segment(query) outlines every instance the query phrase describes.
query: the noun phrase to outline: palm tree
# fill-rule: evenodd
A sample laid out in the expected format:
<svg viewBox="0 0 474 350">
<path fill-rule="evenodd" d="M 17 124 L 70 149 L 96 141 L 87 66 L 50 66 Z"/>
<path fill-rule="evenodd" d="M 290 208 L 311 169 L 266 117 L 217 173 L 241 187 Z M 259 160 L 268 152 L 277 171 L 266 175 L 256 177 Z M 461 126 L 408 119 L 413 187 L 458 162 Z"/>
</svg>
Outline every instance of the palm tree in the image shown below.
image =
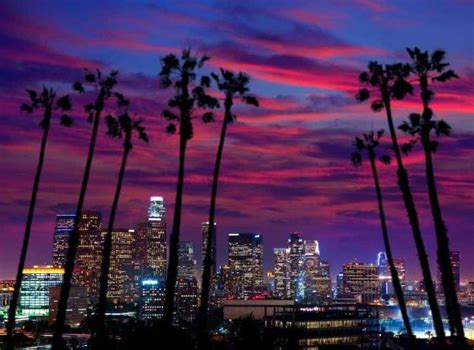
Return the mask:
<svg viewBox="0 0 474 350">
<path fill-rule="evenodd" d="M 118 71 L 113 71 L 104 77 L 98 69 L 95 74 L 86 70 L 85 75 L 85 82 L 93 86 L 97 94 L 94 102 L 84 106 L 85 111 L 88 115 L 88 121 L 93 124 L 87 159 L 75 214 L 76 219 L 71 233 L 69 239 L 69 246 L 66 259 L 65 267 L 65 271 L 61 288 L 57 314 L 52 344 L 53 350 L 63 349 L 64 347 L 62 336 L 64 329 L 68 299 L 71 286 L 71 281 L 79 239 L 79 234 L 78 227 L 85 197 L 93 158 L 101 114 L 105 106 L 107 99 L 111 97 L 113 88 L 117 83 Z M 76 82 L 73 86 L 76 91 L 83 94 L 86 90 L 80 82 Z"/>
<path fill-rule="evenodd" d="M 105 320 L 106 305 L 107 303 L 106 299 L 108 287 L 108 283 L 110 262 L 110 257 L 112 249 L 112 234 L 114 222 L 126 166 L 129 153 L 132 148 L 132 137 L 134 132 L 138 132 L 138 138 L 148 143 L 148 137 L 144 127 L 141 124 L 142 120 L 135 120 L 129 115 L 128 110 L 129 101 L 120 93 L 115 93 L 117 100 L 118 113 L 117 118 L 109 115 L 104 118 L 108 129 L 106 135 L 115 138 L 123 138 L 123 153 L 114 197 L 109 218 L 108 226 L 103 245 L 103 250 L 100 280 L 100 291 L 98 309 L 98 327 L 96 337 L 95 348 L 100 349 L 104 348 L 107 338 Z"/>
<path fill-rule="evenodd" d="M 15 326 L 15 320 L 22 280 L 22 275 L 27 254 L 37 195 L 42 172 L 51 119 L 54 111 L 61 111 L 60 123 L 67 127 L 71 126 L 72 120 L 68 115 L 63 112 L 71 111 L 71 104 L 68 94 L 56 99 L 56 92 L 51 88 L 44 87 L 40 93 L 33 90 L 26 90 L 29 96 L 30 102 L 21 106 L 21 110 L 31 114 L 36 110 L 42 110 L 42 119 L 39 124 L 43 132 L 39 156 L 28 213 L 16 278 L 13 294 L 8 312 L 7 333 L 6 342 L 8 350 L 13 348 L 13 333 Z"/>
<path fill-rule="evenodd" d="M 227 127 L 229 123 L 231 123 L 236 119 L 236 115 L 232 111 L 235 95 L 239 96 L 244 103 L 258 107 L 259 103 L 256 97 L 247 95 L 249 79 L 247 75 L 241 72 L 235 74 L 231 71 L 225 70 L 221 68 L 220 70 L 221 76 L 211 72 L 211 75 L 217 84 L 218 89 L 224 94 L 224 106 L 225 110 L 218 148 L 216 158 L 213 179 L 210 208 L 209 213 L 209 226 L 206 249 L 203 265 L 202 283 L 201 292 L 201 301 L 199 313 L 200 333 L 205 330 L 208 306 L 212 262 L 212 243 L 215 242 L 215 225 L 214 227 L 216 203 L 218 180 Z"/>
<path fill-rule="evenodd" d="M 202 75 L 199 85 L 194 85 L 198 77 L 196 70 L 203 67 L 204 63 L 210 58 L 206 56 L 198 57 L 192 57 L 190 49 L 183 49 L 180 59 L 172 53 L 161 58 L 160 84 L 162 88 L 174 88 L 174 95 L 168 102 L 168 107 L 177 109 L 178 115 L 168 109 L 163 109 L 163 116 L 168 122 L 167 131 L 172 134 L 177 131 L 177 123 L 179 127 L 179 169 L 172 232 L 170 238 L 170 244 L 163 320 L 166 325 L 171 326 L 174 306 L 174 297 L 177 274 L 178 256 L 178 248 L 180 229 L 184 175 L 185 155 L 187 143 L 193 136 L 193 129 L 192 120 L 195 109 L 215 108 L 219 105 L 217 99 L 206 94 L 205 90 L 210 84 L 210 78 Z M 203 112 L 202 118 L 204 122 L 212 121 L 213 117 L 212 112 Z"/>
<path fill-rule="evenodd" d="M 362 83 L 374 88 L 379 98 L 371 102 L 371 108 L 375 112 L 385 109 L 392 142 L 392 146 L 397 164 L 398 185 L 401 191 L 414 238 L 429 304 L 432 315 L 434 328 L 439 341 L 445 344 L 445 334 L 441 316 L 436 296 L 425 246 L 422 235 L 414 201 L 410 187 L 407 172 L 403 164 L 402 159 L 392 115 L 391 104 L 392 99 L 399 100 L 412 93 L 413 87 L 406 79 L 409 75 L 411 69 L 409 65 L 404 65 L 399 63 L 390 65 L 383 65 L 376 62 L 370 62 L 368 65 L 368 71 L 361 73 L 359 78 Z M 360 102 L 364 101 L 370 98 L 371 91 L 363 87 L 355 97 Z"/>
<path fill-rule="evenodd" d="M 384 245 L 390 269 L 392 280 L 392 282 L 398 302 L 405 328 L 409 338 L 413 339 L 414 337 L 408 314 L 403 292 L 400 280 L 393 259 L 392 251 L 389 239 L 383 203 L 382 196 L 376 164 L 376 157 L 377 159 L 376 149 L 380 144 L 380 140 L 385 130 L 379 130 L 375 135 L 373 131 L 363 134 L 362 138 L 356 137 L 353 143 L 356 151 L 352 153 L 352 163 L 356 166 L 362 165 L 363 153 L 367 153 L 368 158 L 370 163 L 376 191 Z M 390 161 L 390 157 L 384 154 L 379 158 L 383 163 L 388 164 Z"/>
<path fill-rule="evenodd" d="M 444 292 L 450 328 L 452 336 L 456 336 L 461 340 L 465 341 L 461 314 L 455 286 L 453 271 L 451 265 L 448 233 L 442 215 L 436 187 L 432 155 L 437 150 L 438 142 L 431 139 L 432 131 L 438 136 L 450 134 L 450 125 L 442 120 L 435 120 L 429 104 L 435 92 L 430 90 L 429 82 L 444 82 L 458 77 L 452 69 L 446 70 L 450 63 L 444 62 L 445 54 L 444 50 L 435 50 L 430 56 L 427 51 L 421 52 L 419 48 L 407 49 L 412 61 L 410 65 L 411 71 L 420 87 L 420 95 L 423 106 L 422 115 L 414 113 L 409 115 L 409 121 L 402 124 L 399 129 L 415 137 L 410 142 L 404 145 L 404 151 L 411 151 L 416 142 L 420 142 L 424 151 L 427 186 L 430 204 L 435 227 L 437 242 L 437 257 L 439 269 L 441 273 L 441 280 Z"/>
</svg>

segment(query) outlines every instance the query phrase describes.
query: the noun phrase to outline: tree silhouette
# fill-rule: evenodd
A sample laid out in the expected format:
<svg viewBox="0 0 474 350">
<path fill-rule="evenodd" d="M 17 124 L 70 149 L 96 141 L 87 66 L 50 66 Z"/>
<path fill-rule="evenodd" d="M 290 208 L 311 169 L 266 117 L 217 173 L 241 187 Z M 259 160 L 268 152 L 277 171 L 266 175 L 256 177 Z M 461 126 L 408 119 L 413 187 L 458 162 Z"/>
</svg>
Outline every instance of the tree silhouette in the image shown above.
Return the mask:
<svg viewBox="0 0 474 350">
<path fill-rule="evenodd" d="M 60 123 L 67 127 L 72 126 L 72 120 L 69 115 L 65 113 L 71 110 L 71 103 L 68 95 L 57 98 L 54 89 L 44 87 L 40 93 L 33 90 L 26 90 L 29 96 L 30 102 L 21 105 L 21 110 L 28 113 L 32 113 L 37 110 L 42 110 L 42 118 L 39 125 L 43 132 L 39 156 L 28 213 L 16 278 L 14 289 L 8 312 L 7 333 L 6 341 L 7 349 L 13 349 L 13 333 L 15 326 L 15 320 L 19 297 L 20 287 L 21 289 L 23 271 L 27 254 L 37 195 L 43 168 L 46 148 L 51 120 L 55 111 L 61 111 Z"/>
<path fill-rule="evenodd" d="M 174 295 L 177 276 L 178 254 L 178 245 L 179 241 L 184 177 L 185 155 L 187 143 L 193 136 L 193 128 L 192 121 L 197 108 L 203 112 L 202 119 L 206 123 L 214 119 L 211 111 L 202 111 L 207 108 L 215 108 L 219 105 L 217 99 L 205 93 L 205 88 L 209 86 L 210 80 L 208 76 L 200 76 L 200 83 L 196 84 L 198 78 L 197 69 L 201 69 L 209 57 L 192 57 L 190 49 L 183 49 L 180 59 L 172 53 L 161 58 L 160 84 L 162 88 L 170 88 L 174 90 L 174 94 L 168 101 L 168 107 L 178 110 L 177 114 L 168 109 L 163 109 L 163 116 L 168 122 L 167 131 L 172 134 L 177 131 L 177 124 L 179 128 L 179 170 L 177 184 L 175 206 L 172 231 L 170 238 L 170 244 L 163 320 L 165 324 L 171 326 L 174 306 Z"/>
<path fill-rule="evenodd" d="M 442 215 L 436 187 L 432 154 L 436 152 L 438 145 L 437 141 L 433 141 L 430 134 L 434 133 L 438 136 L 444 135 L 449 136 L 451 128 L 444 120 L 435 120 L 429 104 L 435 93 L 429 87 L 429 82 L 445 82 L 458 77 L 452 69 L 447 70 L 449 63 L 445 62 L 445 52 L 441 50 L 436 50 L 430 55 L 427 51 L 421 52 L 419 48 L 406 49 L 412 61 L 410 65 L 411 71 L 420 87 L 420 96 L 424 107 L 421 115 L 416 113 L 410 114 L 408 122 L 404 122 L 398 128 L 414 137 L 409 143 L 404 144 L 402 150 L 407 153 L 411 151 L 417 142 L 421 143 L 425 156 L 425 166 L 428 194 L 435 227 L 437 242 L 437 257 L 439 269 L 441 273 L 441 280 L 444 292 L 451 334 L 464 342 L 464 330 L 455 285 L 453 271 L 451 265 L 448 233 Z"/>
<path fill-rule="evenodd" d="M 376 164 L 377 155 L 376 150 L 380 144 L 380 140 L 384 132 L 383 130 L 379 130 L 375 135 L 373 131 L 363 134 L 362 137 L 356 137 L 353 143 L 356 151 L 352 153 L 352 163 L 356 166 L 362 165 L 363 153 L 366 153 L 370 163 L 377 197 L 379 213 L 381 224 L 384 247 L 386 252 L 392 278 L 392 282 L 398 302 L 405 328 L 406 331 L 409 337 L 413 339 L 414 337 L 408 314 L 401 283 L 394 263 L 391 246 L 390 244 L 384 209 L 380 184 Z M 390 157 L 385 154 L 380 157 L 380 160 L 387 165 L 390 161 Z"/>
<path fill-rule="evenodd" d="M 207 314 L 209 302 L 209 295 L 212 260 L 212 243 L 215 242 L 215 225 L 214 227 L 218 180 L 223 150 L 226 134 L 228 124 L 232 123 L 237 117 L 233 113 L 232 108 L 234 104 L 234 97 L 238 96 L 246 104 L 258 107 L 259 103 L 256 97 L 248 95 L 249 87 L 249 76 L 241 72 L 237 73 L 220 68 L 220 76 L 214 73 L 210 74 L 215 81 L 219 90 L 224 94 L 224 115 L 214 169 L 209 217 L 209 225 L 206 249 L 203 264 L 203 268 L 201 294 L 201 301 L 198 320 L 199 320 L 200 348 L 203 349 L 207 347 L 203 344 L 207 339 L 205 332 L 207 320 Z M 209 87 L 211 81 L 205 81 L 206 87 Z"/>
<path fill-rule="evenodd" d="M 405 79 L 410 75 L 411 68 L 409 65 L 400 63 L 389 65 L 383 65 L 373 61 L 368 63 L 368 71 L 361 73 L 359 79 L 361 83 L 373 88 L 378 96 L 371 104 L 371 108 L 375 113 L 385 109 L 391 137 L 393 149 L 398 169 L 397 173 L 398 179 L 398 185 L 401 191 L 415 242 L 417 252 L 433 320 L 433 324 L 439 341 L 445 344 L 445 335 L 440 312 L 436 296 L 425 246 L 421 232 L 417 213 L 408 178 L 408 175 L 403 163 L 393 120 L 391 106 L 391 100 L 401 100 L 408 94 L 413 93 L 413 86 Z M 370 98 L 371 92 L 366 88 L 362 88 L 355 97 L 360 102 L 364 101 Z"/>
<path fill-rule="evenodd" d="M 99 70 L 95 73 L 86 70 L 84 79 L 87 84 L 92 86 L 97 94 L 94 101 L 84 106 L 85 111 L 88 116 L 88 121 L 93 124 L 87 159 L 82 181 L 80 192 L 75 214 L 74 224 L 69 239 L 69 247 L 67 253 L 65 267 L 65 271 L 61 288 L 57 314 L 52 344 L 53 350 L 63 349 L 65 346 L 62 337 L 64 329 L 68 299 L 71 286 L 71 281 L 79 239 L 79 234 L 78 227 L 85 197 L 91 168 L 99 126 L 100 118 L 106 102 L 111 96 L 113 89 L 117 82 L 118 71 L 113 71 L 104 77 Z M 76 82 L 73 86 L 76 91 L 80 93 L 86 92 L 81 82 Z"/>
<path fill-rule="evenodd" d="M 148 143 L 148 137 L 144 127 L 141 125 L 142 121 L 131 117 L 128 111 L 129 101 L 121 94 L 116 92 L 118 113 L 116 117 L 108 114 L 105 118 L 107 129 L 106 135 L 115 138 L 123 139 L 123 150 L 122 159 L 119 171 L 117 184 L 109 218 L 108 226 L 103 245 L 102 263 L 101 267 L 99 300 L 97 312 L 98 320 L 96 338 L 93 344 L 95 349 L 104 349 L 107 345 L 107 338 L 105 317 L 107 301 L 107 295 L 111 252 L 112 250 L 112 234 L 116 212 L 120 196 L 122 184 L 125 172 L 128 156 L 132 148 L 132 137 L 134 133 L 137 133 L 138 138 Z"/>
</svg>

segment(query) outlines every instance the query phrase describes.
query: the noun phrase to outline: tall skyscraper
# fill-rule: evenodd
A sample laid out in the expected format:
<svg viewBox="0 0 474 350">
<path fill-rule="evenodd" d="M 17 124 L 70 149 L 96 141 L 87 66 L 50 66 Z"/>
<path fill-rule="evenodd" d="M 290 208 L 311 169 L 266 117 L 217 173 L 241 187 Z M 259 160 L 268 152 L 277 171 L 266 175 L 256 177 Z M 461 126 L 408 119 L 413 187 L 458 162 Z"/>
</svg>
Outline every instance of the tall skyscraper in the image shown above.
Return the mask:
<svg viewBox="0 0 474 350">
<path fill-rule="evenodd" d="M 75 214 L 57 214 L 56 217 L 56 226 L 54 235 L 53 240 L 53 265 L 57 267 L 64 267 L 65 265 L 68 247 L 69 247 L 69 241 L 70 233 L 72 232 L 75 220 Z"/>
<path fill-rule="evenodd" d="M 198 304 L 198 288 L 195 270 L 195 266 L 196 262 L 194 256 L 194 248 L 192 242 L 180 242 L 178 248 L 178 276 L 176 284 L 175 299 L 176 297 L 176 319 L 177 323 L 183 326 L 188 325 L 193 321 L 196 315 Z"/>
<path fill-rule="evenodd" d="M 166 209 L 165 209 L 163 197 L 159 196 L 152 196 L 150 199 L 150 204 L 148 212 L 148 216 L 146 240 L 146 260 L 145 265 L 146 275 L 164 276 L 166 275 L 167 261 L 167 251 L 166 228 Z"/>
<path fill-rule="evenodd" d="M 134 259 L 135 245 L 135 230 L 131 229 L 114 229 L 112 232 L 112 249 L 110 259 L 109 277 L 107 298 L 114 304 L 126 304 L 134 301 L 135 289 L 135 283 L 134 279 L 135 271 Z M 101 235 L 105 236 L 106 232 L 104 230 Z"/>
<path fill-rule="evenodd" d="M 397 270 L 398 276 L 402 284 L 405 283 L 406 279 L 406 273 L 405 260 L 402 258 L 395 258 L 393 259 L 394 261 L 395 269 Z"/>
<path fill-rule="evenodd" d="M 343 287 L 343 296 L 356 298 L 360 303 L 369 303 L 377 301 L 380 295 L 379 278 L 377 266 L 370 264 L 366 264 L 355 262 L 350 262 L 343 265 L 342 279 Z"/>
<path fill-rule="evenodd" d="M 102 250 L 101 223 L 101 214 L 96 211 L 84 211 L 79 220 L 79 241 L 76 258 L 76 262 L 73 277 L 73 284 L 86 287 L 90 303 L 94 303 L 98 300 Z"/>
<path fill-rule="evenodd" d="M 392 281 L 387 256 L 385 252 L 379 252 L 377 255 L 377 266 L 379 274 L 380 288 L 380 292 L 382 296 L 386 297 L 392 294 L 392 290 L 391 285 Z"/>
<path fill-rule="evenodd" d="M 64 269 L 51 266 L 34 266 L 31 268 L 26 268 L 23 270 L 22 281 L 20 292 L 20 297 L 19 308 L 23 316 L 48 316 L 49 312 L 49 296 L 50 288 L 61 284 L 63 279 Z"/>
<path fill-rule="evenodd" d="M 236 297 L 240 298 L 247 299 L 253 295 L 262 291 L 263 289 L 263 251 L 262 238 L 260 234 L 248 233 L 228 233 L 228 255 L 230 268 L 242 276 L 242 293 Z"/>
<path fill-rule="evenodd" d="M 274 281 L 274 293 L 275 297 L 283 299 L 290 298 L 290 263 L 289 259 L 290 249 L 288 248 L 274 248 L 274 271 L 273 275 Z"/>
<path fill-rule="evenodd" d="M 202 240 L 201 238 L 202 246 L 201 253 L 202 251 L 201 271 L 203 270 L 204 266 L 204 259 L 206 255 L 207 240 L 208 238 L 209 226 L 210 226 L 208 221 L 201 223 L 201 232 Z M 214 236 L 213 234 L 214 239 L 211 243 L 211 257 L 212 261 L 211 270 L 211 275 L 215 275 L 216 273 L 216 237 L 217 233 L 216 228 L 216 224 L 214 221 Z"/>
<path fill-rule="evenodd" d="M 451 264 L 453 271 L 454 279 L 455 283 L 456 291 L 459 291 L 460 283 L 460 252 L 458 251 L 450 251 L 450 258 Z"/>
<path fill-rule="evenodd" d="M 450 259 L 455 285 L 456 291 L 459 291 L 460 283 L 460 252 L 458 251 L 450 251 Z M 441 273 L 439 269 L 439 267 L 437 271 L 438 291 L 443 292 Z"/>
<path fill-rule="evenodd" d="M 298 283 L 298 279 L 300 274 L 301 268 L 302 259 L 304 252 L 304 241 L 302 233 L 298 232 L 294 232 L 289 235 L 288 243 L 288 247 L 290 250 L 289 256 L 290 272 L 290 298 L 295 299 Z"/>
<path fill-rule="evenodd" d="M 196 278 L 195 269 L 196 262 L 194 258 L 194 247 L 193 242 L 189 241 L 179 242 L 178 249 L 178 277 L 189 278 Z"/>
</svg>

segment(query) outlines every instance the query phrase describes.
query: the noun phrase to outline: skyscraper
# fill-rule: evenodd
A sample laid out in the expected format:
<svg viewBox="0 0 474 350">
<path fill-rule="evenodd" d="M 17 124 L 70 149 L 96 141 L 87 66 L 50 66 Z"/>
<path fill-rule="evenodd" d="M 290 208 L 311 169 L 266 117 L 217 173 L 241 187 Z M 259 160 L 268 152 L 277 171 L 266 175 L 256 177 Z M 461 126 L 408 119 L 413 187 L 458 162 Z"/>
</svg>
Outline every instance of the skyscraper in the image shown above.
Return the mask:
<svg viewBox="0 0 474 350">
<path fill-rule="evenodd" d="M 343 289 L 343 296 L 356 298 L 360 303 L 369 303 L 377 301 L 380 295 L 379 278 L 377 266 L 370 264 L 366 264 L 355 262 L 350 262 L 343 265 L 342 279 Z"/>
<path fill-rule="evenodd" d="M 390 294 L 392 290 L 391 285 L 392 281 L 387 256 L 385 252 L 379 252 L 377 255 L 377 266 L 379 274 L 380 287 L 380 291 L 381 295 L 386 297 Z"/>
<path fill-rule="evenodd" d="M 176 285 L 175 297 L 176 299 L 176 318 L 177 323 L 183 326 L 190 324 L 194 319 L 196 315 L 198 304 L 198 289 L 195 268 L 194 248 L 192 242 L 180 242 L 178 248 L 178 275 Z"/>
<path fill-rule="evenodd" d="M 178 277 L 189 278 L 196 278 L 195 269 L 196 262 L 194 258 L 194 247 L 193 242 L 189 241 L 179 242 L 178 247 Z"/>
<path fill-rule="evenodd" d="M 202 249 L 201 248 L 202 255 L 201 268 L 203 271 L 204 263 L 204 259 L 206 255 L 207 240 L 208 238 L 209 226 L 210 226 L 208 221 L 201 223 Z M 213 237 L 214 239 L 212 243 L 211 241 L 211 257 L 212 261 L 211 268 L 211 276 L 216 274 L 216 237 L 217 233 L 216 228 L 216 224 L 214 221 L 214 233 Z"/>
<path fill-rule="evenodd" d="M 405 260 L 402 258 L 396 258 L 392 259 L 394 260 L 395 269 L 397 270 L 398 276 L 402 284 L 406 281 L 406 273 Z"/>
<path fill-rule="evenodd" d="M 301 269 L 302 257 L 304 253 L 304 240 L 301 232 L 294 232 L 289 235 L 288 243 L 288 247 L 290 250 L 289 256 L 290 272 L 290 298 L 295 299 L 298 282 L 299 275 Z"/>
<path fill-rule="evenodd" d="M 49 294 L 50 288 L 61 284 L 63 279 L 64 269 L 51 266 L 34 266 L 31 268 L 26 268 L 23 270 L 22 281 L 20 292 L 20 297 L 19 308 L 23 316 L 48 316 L 49 312 Z"/>
<path fill-rule="evenodd" d="M 56 217 L 56 226 L 54 235 L 53 240 L 53 265 L 57 267 L 64 267 L 65 265 L 67 252 L 69 245 L 69 237 L 71 232 L 72 232 L 75 220 L 75 214 L 57 214 Z"/>
<path fill-rule="evenodd" d="M 459 291 L 460 283 L 460 252 L 458 251 L 450 251 L 450 257 L 451 265 L 453 270 L 453 274 L 454 278 L 456 291 Z"/>
<path fill-rule="evenodd" d="M 242 294 L 235 297 L 246 299 L 263 290 L 263 253 L 262 238 L 260 234 L 248 233 L 228 233 L 228 256 L 230 269 L 234 271 L 242 277 Z"/>
<path fill-rule="evenodd" d="M 166 228 L 166 209 L 165 209 L 163 197 L 159 196 L 152 196 L 150 199 L 150 204 L 148 212 L 148 216 L 146 240 L 146 260 L 145 264 L 146 274 L 164 277 L 166 275 L 167 251 Z"/>
<path fill-rule="evenodd" d="M 134 277 L 135 271 L 134 260 L 135 238 L 135 230 L 131 229 L 114 229 L 112 232 L 112 249 L 110 259 L 109 277 L 107 298 L 114 304 L 126 304 L 134 301 L 135 288 Z M 101 235 L 105 236 L 106 232 L 104 230 Z"/>
<path fill-rule="evenodd" d="M 285 299 L 290 297 L 290 264 L 289 260 L 290 248 L 274 248 L 274 271 L 273 275 L 274 281 L 274 295 L 278 298 Z"/>
<path fill-rule="evenodd" d="M 76 262 L 73 277 L 73 284 L 86 287 L 88 296 L 91 303 L 95 303 L 98 298 L 102 251 L 101 222 L 101 214 L 96 211 L 83 211 L 79 220 L 79 242 L 77 251 Z"/>
</svg>

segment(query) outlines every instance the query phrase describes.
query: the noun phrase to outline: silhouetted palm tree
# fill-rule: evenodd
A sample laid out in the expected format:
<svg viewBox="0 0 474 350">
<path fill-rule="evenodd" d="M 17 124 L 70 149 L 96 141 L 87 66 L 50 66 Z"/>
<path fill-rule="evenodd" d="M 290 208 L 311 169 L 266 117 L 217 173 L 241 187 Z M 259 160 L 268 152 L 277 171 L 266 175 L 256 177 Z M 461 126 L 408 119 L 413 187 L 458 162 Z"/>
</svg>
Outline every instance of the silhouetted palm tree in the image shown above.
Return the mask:
<svg viewBox="0 0 474 350">
<path fill-rule="evenodd" d="M 391 65 L 383 65 L 376 62 L 370 62 L 368 65 L 368 71 L 361 73 L 359 78 L 362 83 L 375 88 L 377 94 L 379 94 L 379 98 L 372 102 L 371 107 L 374 113 L 385 109 L 391 137 L 393 150 L 397 164 L 398 185 L 402 193 L 404 202 L 409 220 L 412 230 L 419 259 L 426 291 L 432 315 L 434 328 L 439 341 L 445 343 L 445 335 L 440 312 L 436 296 L 425 246 L 422 235 L 414 201 L 410 187 L 407 172 L 403 164 L 402 159 L 392 115 L 391 104 L 392 99 L 399 100 L 412 93 L 413 89 L 411 85 L 406 79 L 409 75 L 411 69 L 409 65 L 404 65 L 399 63 Z M 362 88 L 357 95 L 356 99 L 361 102 L 370 98 L 371 93 L 368 89 Z"/>
<path fill-rule="evenodd" d="M 376 149 L 380 144 L 380 140 L 384 132 L 383 130 L 379 130 L 375 135 L 373 131 L 363 134 L 362 138 L 356 137 L 353 143 L 356 150 L 357 151 L 352 153 L 352 163 L 356 166 L 362 165 L 363 153 L 367 153 L 368 158 L 370 163 L 376 191 L 383 238 L 384 245 L 390 269 L 392 279 L 392 283 L 396 294 L 406 332 L 410 338 L 414 338 L 412 328 L 409 319 L 401 283 L 394 262 L 391 247 L 389 239 L 380 185 L 376 164 L 377 155 L 376 153 Z M 379 158 L 383 163 L 388 164 L 390 161 L 390 157 L 384 154 Z"/>
<path fill-rule="evenodd" d="M 94 101 L 84 107 L 88 117 L 88 121 L 93 124 L 87 159 L 75 214 L 73 229 L 70 234 L 69 241 L 69 247 L 67 252 L 64 275 L 60 295 L 52 345 L 53 350 L 63 349 L 64 347 L 62 336 L 64 329 L 68 299 L 71 286 L 71 281 L 79 239 L 79 233 L 78 228 L 89 179 L 98 131 L 100 119 L 106 101 L 112 94 L 113 87 L 117 84 L 118 71 L 113 71 L 108 75 L 104 77 L 98 69 L 95 74 L 86 70 L 85 77 L 85 82 L 93 86 L 97 94 Z M 80 93 L 84 93 L 85 89 L 80 82 L 75 82 L 73 88 Z"/>
<path fill-rule="evenodd" d="M 202 76 L 199 85 L 193 85 L 198 78 L 196 70 L 202 68 L 204 63 L 210 58 L 206 56 L 198 57 L 191 56 L 190 49 L 184 49 L 180 58 L 171 53 L 161 58 L 162 69 L 159 75 L 161 87 L 174 89 L 174 95 L 168 102 L 168 107 L 178 109 L 178 115 L 166 108 L 163 112 L 163 116 L 169 123 L 166 130 L 170 133 L 176 133 L 178 123 L 180 139 L 179 144 L 179 169 L 172 232 L 170 238 L 169 258 L 166 285 L 166 291 L 163 320 L 165 324 L 171 326 L 174 306 L 174 297 L 177 274 L 178 256 L 178 248 L 180 229 L 184 175 L 185 155 L 187 143 L 193 136 L 192 115 L 196 109 L 214 108 L 218 106 L 218 100 L 206 94 L 205 88 L 209 86 L 210 80 L 209 76 Z M 203 112 L 202 118 L 204 122 L 212 121 L 213 117 L 212 112 Z"/>
<path fill-rule="evenodd" d="M 438 142 L 431 139 L 432 131 L 438 136 L 450 134 L 450 126 L 444 120 L 434 120 L 433 112 L 429 105 L 434 93 L 429 86 L 429 82 L 444 82 L 458 77 L 452 69 L 446 70 L 450 63 L 444 62 L 445 54 L 444 50 L 435 50 L 430 56 L 427 51 L 422 52 L 417 48 L 407 50 L 412 61 L 410 65 L 412 74 L 416 77 L 420 87 L 420 95 L 423 105 L 422 115 L 414 113 L 409 116 L 409 121 L 402 124 L 399 129 L 415 137 L 401 149 L 409 153 L 417 141 L 421 143 L 425 156 L 425 166 L 428 192 L 431 209 L 435 227 L 437 242 L 437 257 L 439 269 L 441 273 L 441 280 L 444 292 L 451 333 L 460 339 L 464 339 L 464 332 L 460 310 L 450 258 L 449 240 L 446 226 L 443 220 L 435 180 L 432 155 L 437 150 Z"/>
<path fill-rule="evenodd" d="M 72 123 L 72 119 L 64 112 L 71 110 L 71 104 L 68 94 L 56 99 L 56 92 L 51 88 L 44 87 L 40 93 L 32 90 L 26 90 L 30 99 L 30 103 L 21 105 L 21 110 L 31 114 L 36 110 L 42 110 L 42 119 L 39 124 L 40 128 L 44 130 L 41 143 L 39 156 L 28 213 L 16 278 L 14 289 L 8 312 L 7 332 L 7 336 L 6 340 L 8 349 L 12 348 L 13 332 L 15 325 L 15 319 L 22 279 L 29 242 L 39 184 L 42 172 L 51 119 L 55 110 L 61 111 L 60 123 L 65 126 L 69 127 Z"/>
<path fill-rule="evenodd" d="M 234 103 L 234 97 L 237 96 L 246 104 L 257 106 L 259 105 L 257 98 L 253 96 L 247 95 L 249 79 L 247 75 L 240 72 L 238 74 L 221 68 L 220 70 L 221 76 L 211 72 L 211 75 L 217 84 L 218 88 L 224 95 L 224 116 L 216 158 L 212 186 L 211 200 L 209 214 L 209 226 L 205 256 L 204 255 L 201 294 L 201 301 L 198 320 L 200 321 L 199 333 L 205 331 L 208 306 L 212 262 L 212 245 L 216 238 L 214 225 L 218 180 L 227 127 L 229 123 L 233 122 L 237 117 L 232 111 L 232 107 Z M 208 88 L 211 81 L 206 81 Z M 200 343 L 200 347 L 204 348 L 203 344 Z M 205 340 L 200 338 L 202 342 Z"/>
<path fill-rule="evenodd" d="M 138 133 L 138 138 L 148 143 L 148 137 L 143 126 L 141 120 L 135 120 L 129 115 L 128 108 L 129 102 L 121 93 L 115 93 L 117 100 L 118 114 L 116 118 L 111 115 L 106 116 L 105 120 L 107 127 L 106 135 L 115 138 L 123 139 L 123 154 L 118 176 L 118 180 L 112 205 L 106 234 L 104 239 L 100 280 L 100 290 L 98 307 L 97 311 L 98 323 L 98 327 L 96 337 L 93 348 L 100 349 L 106 348 L 107 340 L 105 317 L 107 302 L 107 296 L 110 261 L 110 257 L 112 249 L 112 234 L 114 222 L 126 166 L 129 153 L 132 148 L 132 137 L 135 132 Z"/>
</svg>

